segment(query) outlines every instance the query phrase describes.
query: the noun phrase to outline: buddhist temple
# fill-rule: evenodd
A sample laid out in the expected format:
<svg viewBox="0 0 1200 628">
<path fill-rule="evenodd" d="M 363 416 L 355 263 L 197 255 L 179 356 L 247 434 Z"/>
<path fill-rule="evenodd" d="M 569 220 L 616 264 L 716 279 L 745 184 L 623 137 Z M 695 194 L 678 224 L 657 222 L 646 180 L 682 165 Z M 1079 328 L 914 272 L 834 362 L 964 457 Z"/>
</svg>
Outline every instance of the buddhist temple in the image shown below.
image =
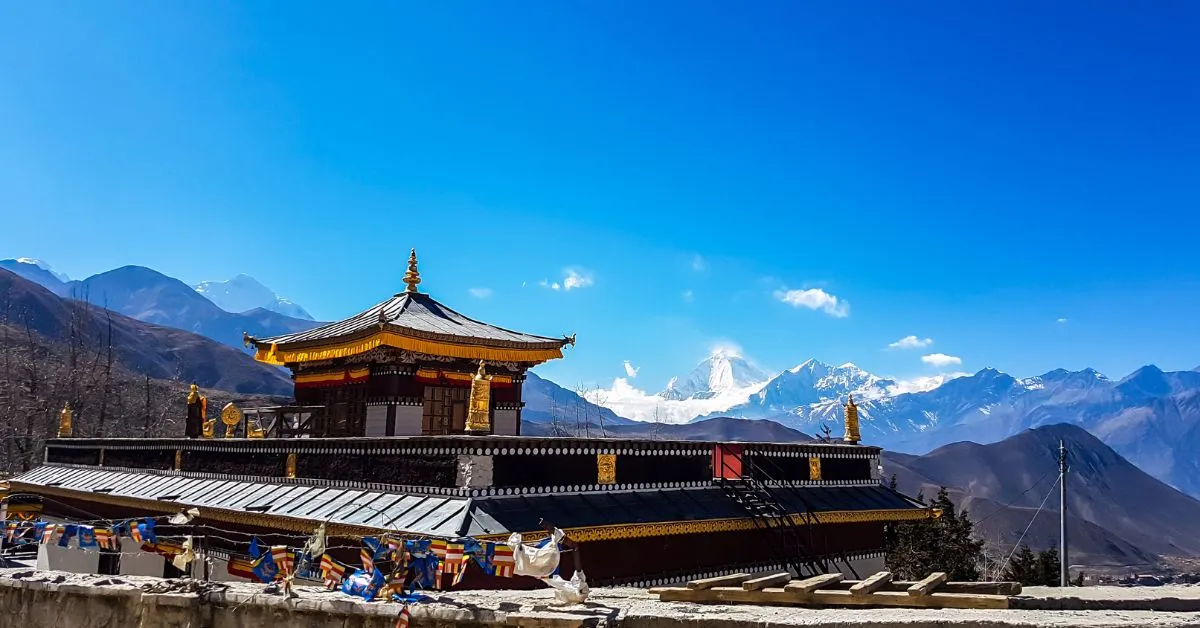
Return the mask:
<svg viewBox="0 0 1200 628">
<path fill-rule="evenodd" d="M 470 319 L 421 292 L 415 250 L 410 257 L 403 291 L 349 318 L 304 332 L 269 338 L 245 337 L 258 360 L 290 369 L 296 385 L 293 406 L 209 409 L 202 391 L 192 389 L 182 438 L 72 438 L 68 423 L 47 446 L 44 464 L 11 480 L 10 492 L 43 497 L 41 516 L 58 523 L 160 517 L 160 536 L 186 540 L 186 547 L 165 542 L 153 549 L 167 556 L 203 554 L 203 577 L 215 579 L 247 578 L 247 546 L 253 542 L 299 548 L 319 529 L 328 554 L 353 566 L 365 537 L 502 545 L 515 532 L 527 540 L 547 537 L 547 529 L 562 529 L 575 556 L 560 568 L 567 579 L 579 566 L 594 585 L 656 585 L 747 570 L 788 569 L 801 576 L 836 570 L 859 574 L 879 569 L 887 525 L 935 516 L 928 508 L 881 483 L 880 448 L 859 443 L 857 407 L 847 402 L 844 439 L 792 444 L 521 436 L 522 385 L 528 368 L 561 356 L 574 337 L 553 338 L 517 332 Z M 539 580 L 465 563 L 460 572 L 437 582 L 436 587 L 537 587 Z M 145 575 L 170 575 L 179 560 L 132 560 L 122 556 L 76 568 Z M 48 565 L 62 567 L 66 555 L 57 547 L 46 550 Z"/>
<path fill-rule="evenodd" d="M 462 434 L 467 432 L 468 396 L 476 376 L 490 383 L 491 392 L 486 425 L 470 426 L 473 433 L 516 435 L 520 434 L 521 386 L 528 368 L 562 356 L 562 347 L 574 343 L 574 338 L 550 338 L 513 331 L 470 319 L 419 291 L 421 281 L 414 249 L 404 279 L 406 289 L 352 317 L 295 334 L 259 339 L 247 336 L 245 342 L 255 348 L 257 361 L 286 366 L 294 375 L 296 404 L 328 409 L 323 425 L 317 426 L 320 436 L 406 436 Z"/>
</svg>

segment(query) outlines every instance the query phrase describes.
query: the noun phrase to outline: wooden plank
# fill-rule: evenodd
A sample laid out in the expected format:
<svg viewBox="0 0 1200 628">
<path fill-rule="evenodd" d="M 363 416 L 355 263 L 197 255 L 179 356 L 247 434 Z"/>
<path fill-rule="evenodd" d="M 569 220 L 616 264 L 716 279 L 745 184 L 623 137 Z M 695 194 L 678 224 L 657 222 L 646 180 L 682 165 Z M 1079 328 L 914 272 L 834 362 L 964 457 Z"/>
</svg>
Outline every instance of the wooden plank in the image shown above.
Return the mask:
<svg viewBox="0 0 1200 628">
<path fill-rule="evenodd" d="M 1019 595 L 1022 589 L 1020 584 L 1015 582 L 960 582 L 950 581 L 939 587 L 936 591 L 948 593 L 965 593 L 1003 595 Z M 906 592 L 912 586 L 919 583 L 915 581 L 892 581 L 878 590 L 883 591 L 889 591 Z M 861 580 L 844 580 L 840 582 L 827 584 L 823 589 L 840 590 L 848 590 L 853 586 L 859 584 Z"/>
<path fill-rule="evenodd" d="M 852 595 L 867 595 L 875 592 L 891 581 L 892 577 L 891 572 L 885 571 L 876 573 L 848 589 Z"/>
<path fill-rule="evenodd" d="M 803 580 L 792 582 L 783 587 L 784 591 L 791 593 L 808 594 L 812 592 L 838 583 L 843 580 L 843 574 L 838 573 L 836 574 L 824 574 L 816 576 Z"/>
<path fill-rule="evenodd" d="M 791 574 L 787 572 L 782 572 L 749 580 L 742 583 L 743 590 L 748 591 L 755 591 L 788 583 L 791 579 Z"/>
<path fill-rule="evenodd" d="M 907 590 L 908 594 L 914 596 L 926 595 L 930 593 L 948 580 L 947 574 L 943 572 L 934 572 L 922 580 L 910 586 Z"/>
<path fill-rule="evenodd" d="M 751 574 L 747 573 L 737 573 L 727 575 L 689 581 L 686 587 L 693 590 L 704 590 L 719 586 L 731 586 L 740 584 L 751 578 Z"/>
<path fill-rule="evenodd" d="M 748 591 L 733 587 L 715 587 L 708 590 L 692 590 L 684 588 L 664 588 L 656 590 L 660 600 L 665 601 L 708 603 L 742 603 L 766 605 L 813 606 L 857 606 L 983 609 L 1005 609 L 1009 607 L 1009 598 L 1005 596 L 936 592 L 922 596 L 910 596 L 905 592 L 879 592 L 863 595 L 855 595 L 847 591 L 817 590 L 810 594 L 790 593 L 781 588 L 769 588 L 757 591 Z"/>
</svg>

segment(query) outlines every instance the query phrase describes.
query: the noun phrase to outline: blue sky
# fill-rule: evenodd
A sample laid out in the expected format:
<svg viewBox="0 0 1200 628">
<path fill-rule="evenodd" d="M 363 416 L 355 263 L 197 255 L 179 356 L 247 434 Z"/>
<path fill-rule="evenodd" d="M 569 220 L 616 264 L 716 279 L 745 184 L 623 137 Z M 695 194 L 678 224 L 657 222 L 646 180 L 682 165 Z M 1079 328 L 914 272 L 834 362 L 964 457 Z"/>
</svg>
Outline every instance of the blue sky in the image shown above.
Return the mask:
<svg viewBox="0 0 1200 628">
<path fill-rule="evenodd" d="M 418 247 L 427 291 L 453 307 L 489 322 L 547 335 L 577 332 L 580 344 L 541 372 L 563 383 L 612 382 L 629 359 L 640 371 L 633 385 L 653 391 L 722 344 L 735 344 L 765 367 L 783 369 L 811 356 L 903 378 L 991 366 L 1019 375 L 1092 365 L 1116 378 L 1147 362 L 1178 370 L 1200 365 L 1200 268 L 1195 251 L 1200 217 L 1200 37 L 1200 6 L 1193 3 L 760 3 L 736 9 L 728 3 L 614 1 L 486 3 L 67 3 L 4 3 L 0 27 L 0 257 L 34 256 L 77 278 L 126 264 L 146 265 L 189 282 L 248 273 L 327 320 L 348 315 L 400 289 L 408 248 Z M 934 340 L 928 347 L 888 350 L 888 344 L 910 335 Z M 962 364 L 930 365 L 920 359 L 935 352 L 960 358 Z M 571 271 L 588 285 L 562 290 Z"/>
</svg>

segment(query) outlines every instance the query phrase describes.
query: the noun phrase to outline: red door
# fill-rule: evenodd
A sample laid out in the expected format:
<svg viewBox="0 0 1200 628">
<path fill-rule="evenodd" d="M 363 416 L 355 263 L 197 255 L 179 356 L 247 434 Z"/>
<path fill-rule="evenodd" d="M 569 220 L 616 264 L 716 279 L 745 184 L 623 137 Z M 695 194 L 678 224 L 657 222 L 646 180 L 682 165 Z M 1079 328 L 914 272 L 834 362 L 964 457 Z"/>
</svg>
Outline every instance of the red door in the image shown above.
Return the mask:
<svg viewBox="0 0 1200 628">
<path fill-rule="evenodd" d="M 742 479 L 742 466 L 743 446 L 739 444 L 715 444 L 713 452 L 713 470 L 714 478 L 734 480 Z"/>
</svg>

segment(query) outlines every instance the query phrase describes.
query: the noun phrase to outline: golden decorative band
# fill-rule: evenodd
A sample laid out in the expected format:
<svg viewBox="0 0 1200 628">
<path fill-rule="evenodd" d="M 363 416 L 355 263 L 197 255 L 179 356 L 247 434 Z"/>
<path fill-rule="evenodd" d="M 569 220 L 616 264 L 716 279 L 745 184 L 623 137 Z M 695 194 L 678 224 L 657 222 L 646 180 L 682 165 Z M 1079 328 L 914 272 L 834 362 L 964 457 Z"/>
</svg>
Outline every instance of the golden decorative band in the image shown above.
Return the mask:
<svg viewBox="0 0 1200 628">
<path fill-rule="evenodd" d="M 465 359 L 504 362 L 529 362 L 538 363 L 562 357 L 561 349 L 532 349 L 498 348 L 421 339 L 405 336 L 392 331 L 384 330 L 363 339 L 331 344 L 309 349 L 288 351 L 272 345 L 268 348 L 258 347 L 255 356 L 255 360 L 276 365 L 342 358 L 363 353 L 384 346 L 421 353 Z"/>
</svg>

